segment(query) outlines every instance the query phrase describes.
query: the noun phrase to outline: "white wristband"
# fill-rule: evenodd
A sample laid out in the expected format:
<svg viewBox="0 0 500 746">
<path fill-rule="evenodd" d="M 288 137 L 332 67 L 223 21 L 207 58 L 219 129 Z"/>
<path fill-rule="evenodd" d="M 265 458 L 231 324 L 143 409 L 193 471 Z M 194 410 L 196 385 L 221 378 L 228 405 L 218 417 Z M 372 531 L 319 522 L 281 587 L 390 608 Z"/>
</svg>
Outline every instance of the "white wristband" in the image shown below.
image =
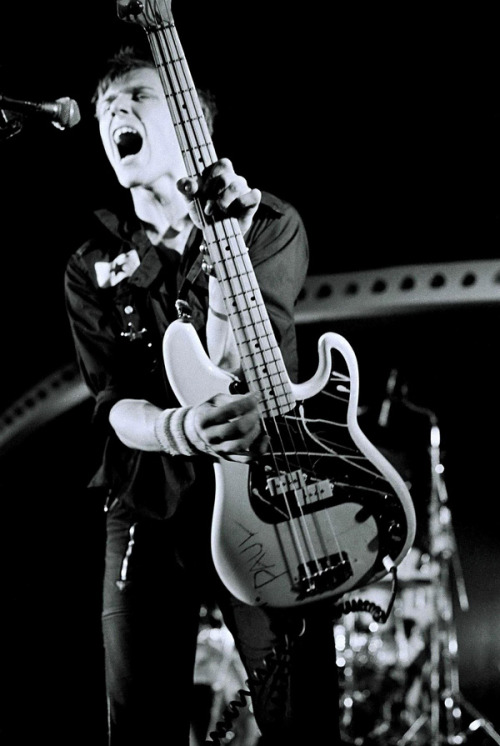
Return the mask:
<svg viewBox="0 0 500 746">
<path fill-rule="evenodd" d="M 218 456 L 198 434 L 195 427 L 192 407 L 182 407 L 163 410 L 154 422 L 154 428 L 155 436 L 162 451 L 174 456 L 193 456 L 203 454 Z"/>
<path fill-rule="evenodd" d="M 171 455 L 177 455 L 192 456 L 199 453 L 193 445 L 188 440 L 185 434 L 184 427 L 184 423 L 187 415 L 190 409 L 188 406 L 183 408 L 167 409 L 163 411 L 156 419 L 154 425 L 154 430 L 156 438 L 160 446 L 161 450 Z"/>
</svg>

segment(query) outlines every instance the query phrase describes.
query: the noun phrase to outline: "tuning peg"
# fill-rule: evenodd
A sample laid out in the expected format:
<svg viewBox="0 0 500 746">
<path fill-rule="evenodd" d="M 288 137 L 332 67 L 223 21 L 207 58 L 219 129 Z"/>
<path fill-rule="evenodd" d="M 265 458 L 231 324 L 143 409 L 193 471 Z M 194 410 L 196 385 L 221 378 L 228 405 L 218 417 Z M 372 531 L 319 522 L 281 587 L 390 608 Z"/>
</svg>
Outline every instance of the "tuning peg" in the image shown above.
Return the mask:
<svg viewBox="0 0 500 746">
<path fill-rule="evenodd" d="M 203 271 L 207 276 L 211 276 L 215 277 L 214 265 L 210 264 L 205 261 L 203 261 L 201 267 Z"/>
</svg>

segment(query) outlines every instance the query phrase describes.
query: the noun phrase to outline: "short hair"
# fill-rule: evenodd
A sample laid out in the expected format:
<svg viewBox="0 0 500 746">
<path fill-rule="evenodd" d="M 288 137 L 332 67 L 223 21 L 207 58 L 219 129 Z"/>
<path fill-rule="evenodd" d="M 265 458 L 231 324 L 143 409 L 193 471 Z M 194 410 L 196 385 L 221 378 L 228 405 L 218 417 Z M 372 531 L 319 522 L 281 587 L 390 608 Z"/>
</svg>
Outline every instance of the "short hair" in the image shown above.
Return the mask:
<svg viewBox="0 0 500 746">
<path fill-rule="evenodd" d="M 107 65 L 105 71 L 99 79 L 94 93 L 91 100 L 92 104 L 96 106 L 98 100 L 106 91 L 113 82 L 134 70 L 142 68 L 150 68 L 156 70 L 157 68 L 151 56 L 139 49 L 131 46 L 125 46 L 120 49 L 107 61 Z M 205 117 L 210 134 L 213 134 L 214 125 L 214 121 L 218 112 L 214 94 L 209 89 L 203 89 L 196 87 L 203 113 Z"/>
</svg>

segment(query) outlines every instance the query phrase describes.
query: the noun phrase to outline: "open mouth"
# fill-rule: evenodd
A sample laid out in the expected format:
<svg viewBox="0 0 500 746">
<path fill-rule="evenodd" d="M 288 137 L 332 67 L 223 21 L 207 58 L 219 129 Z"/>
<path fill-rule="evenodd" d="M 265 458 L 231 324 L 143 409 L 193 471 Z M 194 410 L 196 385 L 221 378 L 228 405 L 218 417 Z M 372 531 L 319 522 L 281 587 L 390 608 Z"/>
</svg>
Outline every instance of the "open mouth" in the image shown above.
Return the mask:
<svg viewBox="0 0 500 746">
<path fill-rule="evenodd" d="M 122 160 L 127 156 L 134 155 L 140 151 L 142 146 L 142 136 L 134 129 L 128 126 L 118 127 L 113 134 L 113 139 L 118 149 L 119 155 Z"/>
</svg>

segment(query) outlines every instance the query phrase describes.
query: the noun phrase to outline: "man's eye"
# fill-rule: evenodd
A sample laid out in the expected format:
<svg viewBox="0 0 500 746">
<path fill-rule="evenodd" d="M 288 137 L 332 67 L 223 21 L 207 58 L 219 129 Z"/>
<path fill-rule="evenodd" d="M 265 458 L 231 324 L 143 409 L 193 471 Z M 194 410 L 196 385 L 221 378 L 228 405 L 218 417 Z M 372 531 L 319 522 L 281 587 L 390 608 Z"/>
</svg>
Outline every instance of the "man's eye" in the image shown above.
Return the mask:
<svg viewBox="0 0 500 746">
<path fill-rule="evenodd" d="M 111 101 L 104 101 L 106 102 L 101 102 L 98 107 L 98 116 L 100 116 L 109 111 L 111 105 Z"/>
</svg>

